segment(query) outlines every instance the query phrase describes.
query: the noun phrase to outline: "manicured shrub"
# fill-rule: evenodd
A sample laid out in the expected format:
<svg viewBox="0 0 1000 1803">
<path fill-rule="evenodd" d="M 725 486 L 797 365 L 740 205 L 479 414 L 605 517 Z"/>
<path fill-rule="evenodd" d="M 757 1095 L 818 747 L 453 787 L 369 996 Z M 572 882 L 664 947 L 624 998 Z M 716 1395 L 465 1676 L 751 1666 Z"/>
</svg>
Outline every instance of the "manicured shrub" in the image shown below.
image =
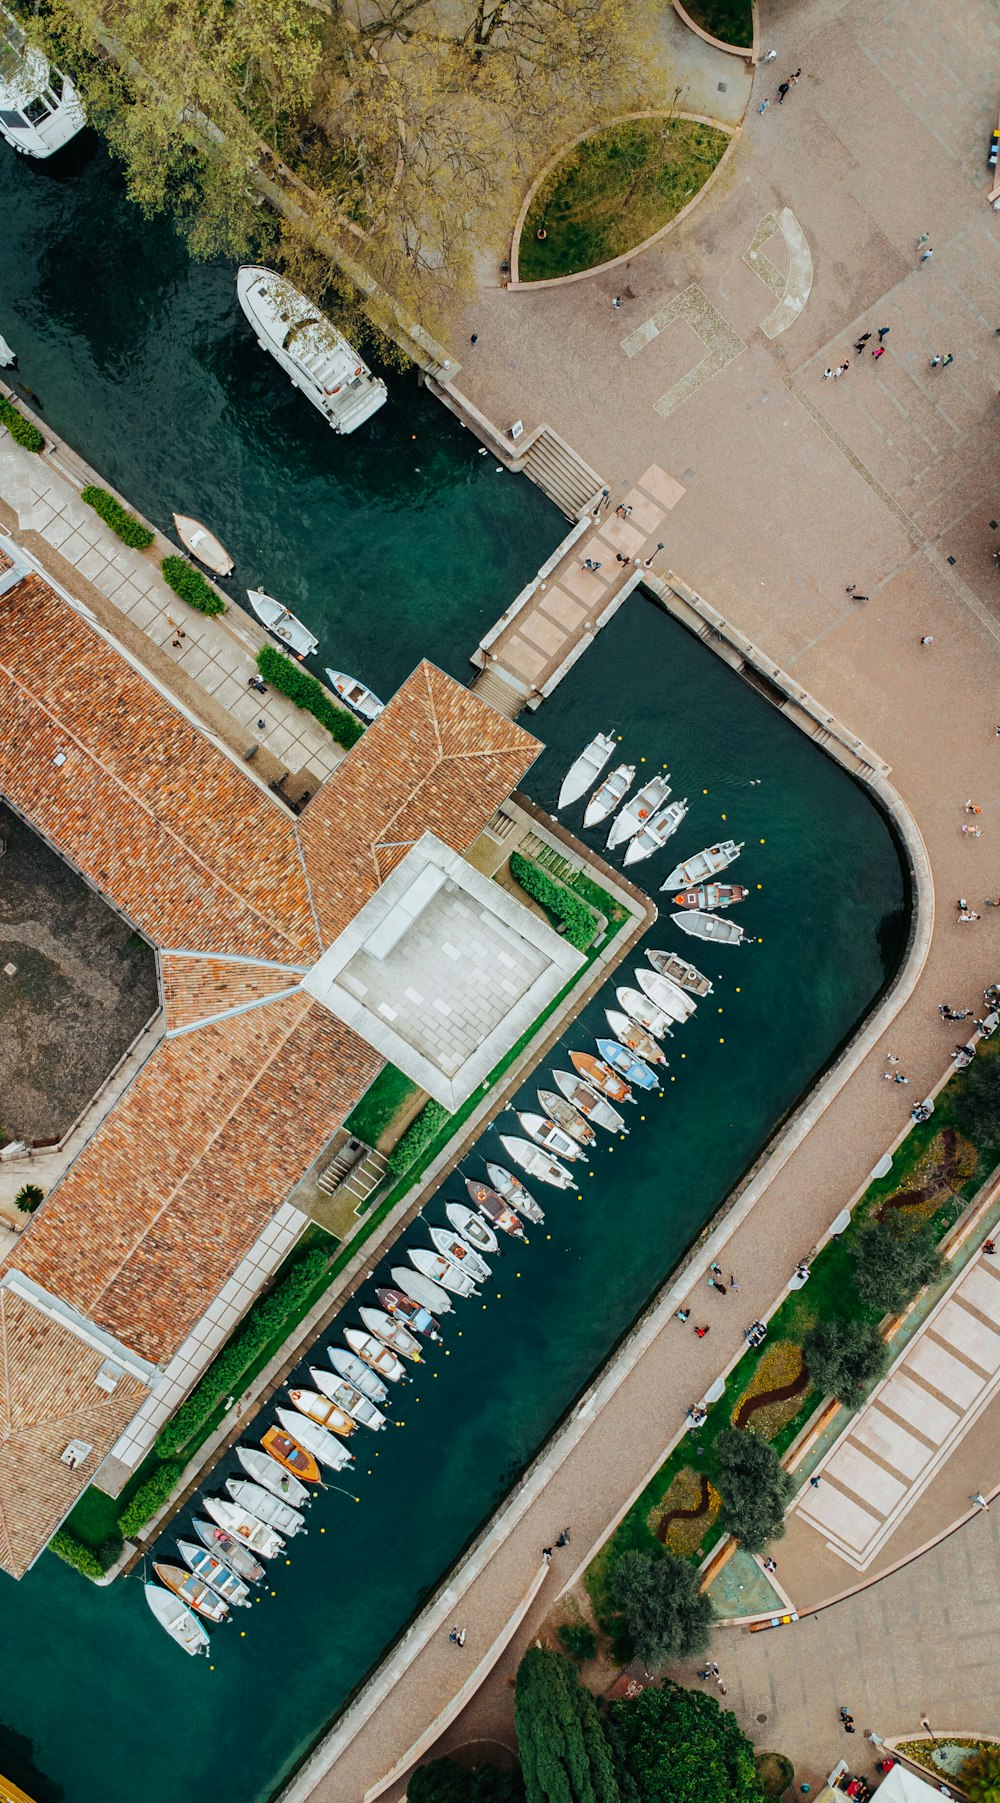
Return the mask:
<svg viewBox="0 0 1000 1803">
<path fill-rule="evenodd" d="M 749 1553 L 758 1553 L 785 1533 L 784 1512 L 795 1490 L 794 1479 L 783 1469 L 772 1445 L 751 1431 L 730 1429 L 718 1434 L 716 1445 L 724 1507 L 724 1525 Z"/>
<path fill-rule="evenodd" d="M 204 615 L 217 615 L 226 612 L 226 605 L 201 573 L 180 556 L 173 553 L 161 561 L 161 572 L 168 585 L 179 597 Z"/>
<path fill-rule="evenodd" d="M 336 742 L 349 748 L 359 739 L 364 729 L 361 721 L 344 709 L 335 705 L 322 685 L 296 662 L 269 645 L 264 645 L 257 654 L 257 664 L 260 675 L 278 691 L 315 717 L 330 733 Z"/>
<path fill-rule="evenodd" d="M 429 1099 L 389 1154 L 387 1162 L 389 1170 L 395 1175 L 401 1175 L 409 1169 L 450 1118 L 449 1111 L 435 1099 Z"/>
<path fill-rule="evenodd" d="M 37 427 L 23 416 L 14 404 L 5 397 L 0 395 L 0 426 L 6 427 L 14 441 L 29 452 L 40 453 L 44 447 L 44 437 Z"/>
<path fill-rule="evenodd" d="M 123 1536 L 129 1538 L 138 1533 L 168 1499 L 177 1484 L 184 1467 L 181 1460 L 169 1460 L 160 1466 L 138 1490 L 119 1516 L 119 1526 Z"/>
<path fill-rule="evenodd" d="M 899 1313 L 923 1287 L 939 1274 L 941 1265 L 934 1228 L 927 1222 L 907 1230 L 906 1225 L 890 1218 L 867 1222 L 849 1248 L 851 1257 L 857 1262 L 855 1284 L 862 1302 L 884 1313 Z"/>
<path fill-rule="evenodd" d="M 669 1554 L 659 1557 L 640 1551 L 626 1552 L 613 1567 L 612 1588 L 615 1602 L 623 1613 L 627 1632 L 637 1655 L 650 1670 L 668 1661 L 703 1653 L 708 1644 L 712 1607 L 708 1595 L 701 1593 L 698 1572 L 687 1561 Z"/>
<path fill-rule="evenodd" d="M 154 533 L 133 515 L 112 495 L 102 488 L 91 485 L 81 490 L 81 499 L 93 508 L 123 542 L 131 548 L 146 549 L 154 542 Z"/>
<path fill-rule="evenodd" d="M 615 1753 L 623 1798 L 661 1803 L 763 1803 L 763 1794 L 755 1767 L 753 1744 L 743 1732 L 734 1714 L 720 1706 L 715 1698 L 666 1680 L 661 1689 L 649 1688 L 633 1699 L 611 1705 L 607 1732 Z"/>
<path fill-rule="evenodd" d="M 108 1568 L 94 1549 L 76 1537 L 72 1532 L 64 1528 L 57 1531 L 49 1543 L 49 1550 L 83 1575 L 93 1580 L 101 1578 Z"/>
<path fill-rule="evenodd" d="M 571 1657 L 583 1660 L 594 1658 L 597 1648 L 597 1641 L 593 1630 L 583 1622 L 574 1624 L 563 1624 L 558 1631 L 558 1637 L 562 1646 Z"/>
<path fill-rule="evenodd" d="M 833 1317 L 821 1321 L 804 1336 L 802 1344 L 803 1355 L 812 1381 L 820 1389 L 850 1407 L 857 1407 L 871 1386 L 882 1376 L 888 1362 L 889 1350 L 877 1327 L 867 1322 Z"/>
<path fill-rule="evenodd" d="M 16 1193 L 14 1199 L 15 1206 L 22 1212 L 33 1213 L 41 1203 L 44 1198 L 44 1192 L 38 1184 L 29 1183 L 22 1186 Z"/>
<path fill-rule="evenodd" d="M 527 1802 L 531 1803 L 622 1803 L 612 1754 L 594 1697 L 581 1685 L 575 1666 L 560 1653 L 533 1646 L 526 1652 L 518 1667 L 515 1689 L 515 1724 Z"/>
<path fill-rule="evenodd" d="M 510 859 L 510 871 L 516 882 L 563 925 L 566 939 L 578 950 L 585 951 L 591 944 L 597 930 L 597 921 L 591 910 L 580 898 L 536 864 L 519 853 L 513 852 Z"/>
</svg>

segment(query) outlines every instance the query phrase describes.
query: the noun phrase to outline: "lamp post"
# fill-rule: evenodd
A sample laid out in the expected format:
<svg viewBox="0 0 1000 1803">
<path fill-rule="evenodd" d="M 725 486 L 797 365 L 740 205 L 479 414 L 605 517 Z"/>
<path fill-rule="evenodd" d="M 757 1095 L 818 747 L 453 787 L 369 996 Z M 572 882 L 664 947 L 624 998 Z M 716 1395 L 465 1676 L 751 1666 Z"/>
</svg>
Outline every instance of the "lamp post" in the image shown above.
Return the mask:
<svg viewBox="0 0 1000 1803">
<path fill-rule="evenodd" d="M 939 1743 L 933 1732 L 927 1715 L 923 1714 L 920 1719 L 921 1726 L 924 1728 L 930 1737 L 935 1747 L 937 1747 Z"/>
</svg>

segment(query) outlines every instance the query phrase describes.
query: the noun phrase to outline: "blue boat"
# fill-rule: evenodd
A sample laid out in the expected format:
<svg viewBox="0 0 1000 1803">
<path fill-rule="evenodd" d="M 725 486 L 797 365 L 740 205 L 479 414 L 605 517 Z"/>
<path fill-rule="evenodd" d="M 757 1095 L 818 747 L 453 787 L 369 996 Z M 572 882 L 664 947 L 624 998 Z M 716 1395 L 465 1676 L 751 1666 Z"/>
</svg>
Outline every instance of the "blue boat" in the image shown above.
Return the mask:
<svg viewBox="0 0 1000 1803">
<path fill-rule="evenodd" d="M 659 1087 L 659 1079 L 646 1063 L 618 1042 L 610 1039 L 597 1039 L 598 1052 L 606 1063 L 621 1077 L 645 1090 L 651 1090 Z"/>
</svg>

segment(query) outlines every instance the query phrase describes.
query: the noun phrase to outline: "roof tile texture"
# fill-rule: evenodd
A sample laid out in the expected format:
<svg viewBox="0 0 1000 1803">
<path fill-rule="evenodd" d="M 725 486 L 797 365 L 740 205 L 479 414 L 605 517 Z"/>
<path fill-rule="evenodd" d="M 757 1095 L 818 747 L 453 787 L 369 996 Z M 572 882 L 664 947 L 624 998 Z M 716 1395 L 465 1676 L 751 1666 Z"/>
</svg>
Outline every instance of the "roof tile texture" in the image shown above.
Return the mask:
<svg viewBox="0 0 1000 1803">
<path fill-rule="evenodd" d="M 297 985 L 302 974 L 293 968 L 211 957 L 202 957 L 166 952 L 161 956 L 161 973 L 167 1031 L 171 1031 L 206 1020 L 232 1009 L 266 1000 Z"/>
</svg>

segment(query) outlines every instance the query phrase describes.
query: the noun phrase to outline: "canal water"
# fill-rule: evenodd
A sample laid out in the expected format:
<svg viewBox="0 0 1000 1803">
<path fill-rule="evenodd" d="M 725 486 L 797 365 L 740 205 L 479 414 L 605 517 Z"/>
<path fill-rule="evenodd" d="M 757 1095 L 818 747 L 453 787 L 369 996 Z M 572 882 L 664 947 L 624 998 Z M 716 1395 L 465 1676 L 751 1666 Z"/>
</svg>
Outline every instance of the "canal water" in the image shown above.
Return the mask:
<svg viewBox="0 0 1000 1803">
<path fill-rule="evenodd" d="M 902 951 L 908 899 L 894 838 L 862 789 L 648 599 L 633 597 L 531 723 L 546 744 L 525 789 L 550 810 L 567 763 L 598 728 L 613 729 L 643 776 L 668 764 L 675 797 L 689 797 L 691 814 L 669 849 L 635 871 L 652 891 L 678 857 L 727 834 L 746 843 L 733 875 L 752 891 L 739 912 L 752 943 L 713 951 L 681 936 L 664 915 L 647 940 L 691 955 L 717 985 L 671 1042 L 664 1088 L 629 1110 L 630 1137 L 602 1140 L 577 1193 L 536 1189 L 547 1216 L 525 1247 L 506 1241 L 480 1299 L 456 1303 L 444 1340 L 391 1405 L 392 1429 L 355 1435 L 357 1503 L 333 1491 L 312 1506 L 308 1534 L 272 1565 L 255 1606 L 213 1634 L 211 1661 L 186 1659 L 155 1626 L 134 1580 L 99 1591 L 47 1556 L 20 1585 L 0 1578 L 0 1613 L 6 1650 L 0 1717 L 0 1772 L 17 1757 L 26 1787 L 46 1803 L 57 1787 L 76 1803 L 123 1803 L 141 1787 L 144 1803 L 252 1803 L 271 1794 L 437 1583 L 773 1131 L 884 987 Z M 524 484 L 499 476 L 429 399 L 393 396 L 423 445 L 435 446 L 431 484 L 422 486 L 399 437 L 371 465 L 352 464 L 329 435 L 310 436 L 309 409 L 299 402 L 272 439 L 266 373 L 242 353 L 226 272 L 192 269 L 162 227 L 140 232 L 97 156 L 66 187 L 43 187 L 14 159 L 0 159 L 0 202 L 13 216 L 20 342 L 54 423 L 160 522 L 181 502 L 205 514 L 249 561 L 260 531 L 281 531 L 284 587 L 311 621 L 329 621 L 330 651 L 349 631 L 356 665 L 387 690 L 425 650 L 461 675 L 467 647 L 556 538 L 560 525 Z M 103 267 L 102 295 L 80 295 L 79 277 L 93 233 L 117 249 Z M 611 985 L 566 1034 L 565 1048 L 594 1049 Z M 493 1128 L 465 1161 L 470 1176 L 501 1151 Z M 379 623 L 337 598 L 363 580 Z M 359 564 L 345 569 L 328 533 L 351 534 Z M 462 1190 L 455 1179 L 424 1210 L 431 1223 Z M 550 1058 L 516 1100 L 525 1108 L 556 1061 Z M 192 399 L 189 438 L 176 414 L 178 386 Z M 462 538 L 466 587 L 453 561 L 455 533 Z M 146 421 L 121 447 L 132 408 Z M 98 319 L 118 325 L 99 349 Z M 403 1242 L 427 1242 L 419 1221 Z M 252 1444 L 274 1410 L 245 1432 Z M 804 1247 L 777 1249 L 792 1264 Z"/>
</svg>

